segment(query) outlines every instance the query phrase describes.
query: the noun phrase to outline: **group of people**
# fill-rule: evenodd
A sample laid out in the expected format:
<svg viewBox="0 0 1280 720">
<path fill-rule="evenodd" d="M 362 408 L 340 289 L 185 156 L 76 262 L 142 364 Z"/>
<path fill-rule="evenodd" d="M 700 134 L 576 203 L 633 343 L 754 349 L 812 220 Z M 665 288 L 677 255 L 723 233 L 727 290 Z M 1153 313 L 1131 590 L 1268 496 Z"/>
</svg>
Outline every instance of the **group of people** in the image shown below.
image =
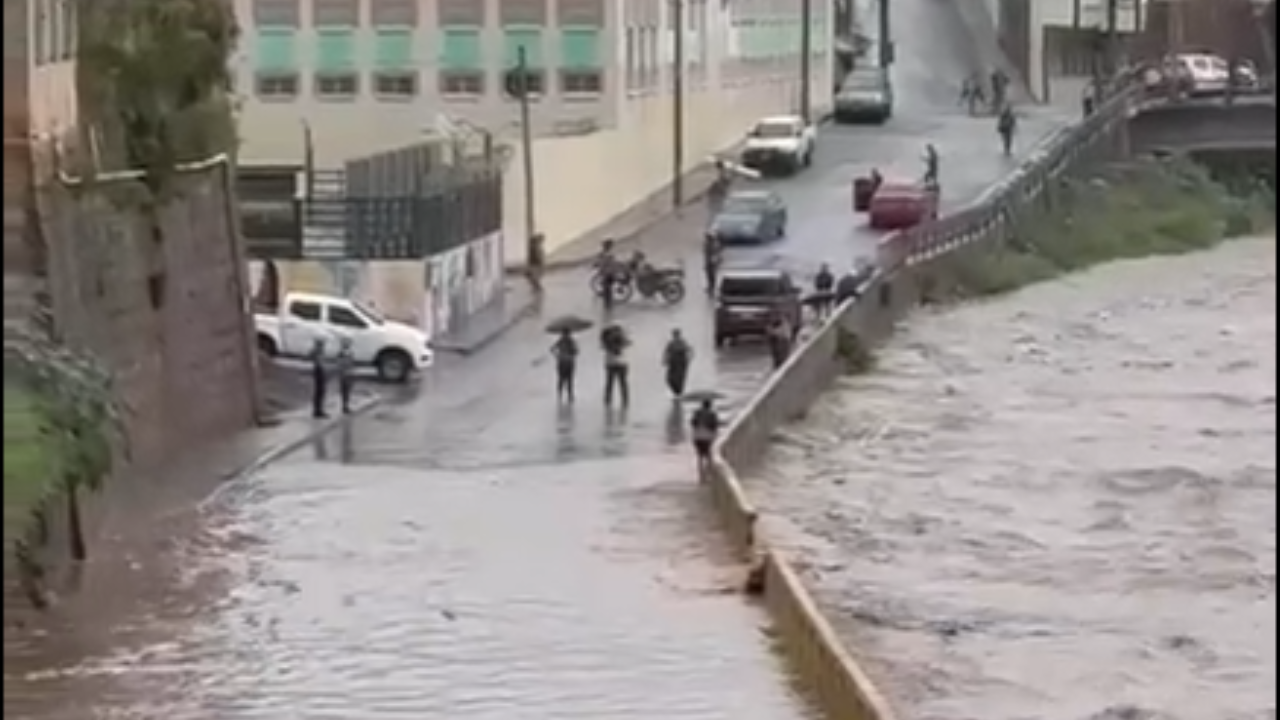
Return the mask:
<svg viewBox="0 0 1280 720">
<path fill-rule="evenodd" d="M 605 381 L 603 395 L 605 407 L 613 407 L 616 398 L 622 408 L 630 404 L 630 377 L 629 350 L 632 342 L 621 325 L 611 324 L 601 330 L 599 338 L 604 366 Z M 562 403 L 573 403 L 576 398 L 576 374 L 581 351 L 577 338 L 570 329 L 560 331 L 550 350 L 555 362 L 557 400 Z M 694 351 L 679 329 L 673 329 L 661 356 L 667 388 L 675 402 L 680 402 L 685 394 Z M 701 400 L 690 420 L 695 450 L 701 464 L 709 461 L 711 447 L 718 434 L 721 422 L 710 397 Z"/>
<path fill-rule="evenodd" d="M 998 111 L 1006 106 L 1008 98 L 1008 92 L 1011 82 L 1009 76 L 1003 70 L 995 69 L 985 78 L 977 73 L 972 74 L 962 82 L 960 97 L 961 104 L 967 107 L 968 111 L 971 115 L 977 115 L 984 111 Z M 988 103 L 988 88 L 990 92 L 990 100 Z"/>
</svg>

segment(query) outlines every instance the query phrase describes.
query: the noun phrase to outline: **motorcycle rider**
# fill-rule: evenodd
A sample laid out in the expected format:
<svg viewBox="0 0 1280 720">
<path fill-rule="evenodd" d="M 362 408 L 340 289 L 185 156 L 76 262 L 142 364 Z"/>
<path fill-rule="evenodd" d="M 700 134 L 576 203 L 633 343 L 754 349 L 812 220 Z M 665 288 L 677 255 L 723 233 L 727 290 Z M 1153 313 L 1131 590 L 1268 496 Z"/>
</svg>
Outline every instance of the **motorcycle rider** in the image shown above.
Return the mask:
<svg viewBox="0 0 1280 720">
<path fill-rule="evenodd" d="M 924 182 L 927 187 L 935 188 L 939 186 L 939 155 L 934 145 L 930 143 L 926 145 L 923 158 L 925 165 Z"/>
<path fill-rule="evenodd" d="M 678 400 L 684 393 L 694 348 L 684 339 L 679 329 L 674 329 L 664 350 L 663 361 L 666 371 L 666 383 L 674 398 Z"/>
<path fill-rule="evenodd" d="M 715 292 L 717 278 L 723 255 L 723 247 L 719 238 L 715 233 L 709 232 L 704 235 L 703 248 L 702 247 L 704 275 L 706 282 L 706 289 L 709 296 Z"/>
<path fill-rule="evenodd" d="M 595 261 L 596 271 L 600 279 L 601 296 L 606 308 L 612 308 L 614 297 L 613 289 L 616 283 L 622 280 L 623 269 L 615 253 L 616 249 L 616 243 L 614 239 L 608 238 L 602 241 L 600 250 Z"/>
<path fill-rule="evenodd" d="M 1011 106 L 1006 105 L 1001 111 L 997 121 L 997 130 L 1001 139 L 1003 152 L 1005 156 L 1011 156 L 1013 148 L 1013 142 L 1017 127 L 1017 118 Z"/>
</svg>

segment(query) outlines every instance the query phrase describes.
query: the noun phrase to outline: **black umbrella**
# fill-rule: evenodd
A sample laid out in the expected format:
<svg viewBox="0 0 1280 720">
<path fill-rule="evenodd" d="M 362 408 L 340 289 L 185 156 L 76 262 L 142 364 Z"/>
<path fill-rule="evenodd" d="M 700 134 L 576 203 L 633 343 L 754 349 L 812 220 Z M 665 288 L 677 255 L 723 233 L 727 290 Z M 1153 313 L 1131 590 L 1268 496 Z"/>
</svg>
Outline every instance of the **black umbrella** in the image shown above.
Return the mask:
<svg viewBox="0 0 1280 720">
<path fill-rule="evenodd" d="M 595 324 L 590 320 L 572 315 L 566 315 L 557 318 L 547 324 L 546 329 L 549 333 L 559 334 L 565 332 L 575 333 L 584 331 L 592 327 Z"/>
<path fill-rule="evenodd" d="M 682 401 L 694 403 L 701 403 L 705 401 L 709 401 L 714 402 L 726 398 L 723 394 L 714 390 L 694 390 L 684 393 L 681 397 Z"/>
</svg>

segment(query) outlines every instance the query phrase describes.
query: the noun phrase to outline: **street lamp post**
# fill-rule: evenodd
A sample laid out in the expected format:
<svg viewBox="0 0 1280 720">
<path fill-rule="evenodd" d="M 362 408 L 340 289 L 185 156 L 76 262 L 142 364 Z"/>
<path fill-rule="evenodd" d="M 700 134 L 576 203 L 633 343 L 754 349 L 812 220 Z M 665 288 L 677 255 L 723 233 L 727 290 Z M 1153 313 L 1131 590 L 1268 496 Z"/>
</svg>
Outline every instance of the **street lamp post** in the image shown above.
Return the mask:
<svg viewBox="0 0 1280 720">
<path fill-rule="evenodd" d="M 812 83 L 812 0 L 801 0 L 800 24 L 800 51 L 799 69 L 800 79 L 799 108 L 801 116 L 807 124 L 811 121 L 812 109 L 811 87 Z"/>
<path fill-rule="evenodd" d="M 685 83 L 685 17 L 683 0 L 670 0 L 673 54 L 672 71 L 672 170 L 671 195 L 673 208 L 678 210 L 684 204 L 684 163 L 685 149 L 684 145 Z"/>
</svg>

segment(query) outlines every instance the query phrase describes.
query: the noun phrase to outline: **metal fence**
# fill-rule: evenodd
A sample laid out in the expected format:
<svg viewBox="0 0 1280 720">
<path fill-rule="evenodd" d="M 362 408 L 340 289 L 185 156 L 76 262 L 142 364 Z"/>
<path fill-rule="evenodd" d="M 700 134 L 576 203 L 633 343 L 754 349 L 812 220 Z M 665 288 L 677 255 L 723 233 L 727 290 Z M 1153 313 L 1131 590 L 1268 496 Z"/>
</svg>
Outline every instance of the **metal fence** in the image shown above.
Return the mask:
<svg viewBox="0 0 1280 720">
<path fill-rule="evenodd" d="M 419 259 L 442 253 L 499 231 L 502 226 L 502 169 L 491 148 L 464 158 L 445 158 L 452 147 L 438 143 L 423 143 L 348 161 L 341 170 L 309 170 L 303 167 L 242 168 L 238 189 L 243 231 L 250 256 L 255 259 L 349 259 L 382 260 Z"/>
</svg>

